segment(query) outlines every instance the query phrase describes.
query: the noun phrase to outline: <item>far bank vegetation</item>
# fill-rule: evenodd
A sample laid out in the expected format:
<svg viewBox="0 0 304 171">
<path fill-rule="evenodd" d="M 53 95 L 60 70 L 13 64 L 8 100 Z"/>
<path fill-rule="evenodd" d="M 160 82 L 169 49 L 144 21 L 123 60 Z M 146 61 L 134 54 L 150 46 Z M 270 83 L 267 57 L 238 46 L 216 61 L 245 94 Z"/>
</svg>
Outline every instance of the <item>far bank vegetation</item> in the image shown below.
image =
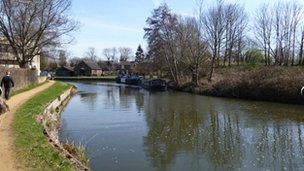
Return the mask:
<svg viewBox="0 0 304 171">
<path fill-rule="evenodd" d="M 295 2 L 285 2 L 262 4 L 253 15 L 249 15 L 243 6 L 237 3 L 229 3 L 222 0 L 217 0 L 211 7 L 201 0 L 196 2 L 198 7 L 193 17 L 179 16 L 173 13 L 166 4 L 160 6 L 152 12 L 152 14 L 147 20 L 147 25 L 145 29 L 145 37 L 148 43 L 148 51 L 143 61 L 138 65 L 145 74 L 157 75 L 170 80 L 172 86 L 179 89 L 187 87 L 198 88 L 206 94 L 216 94 L 222 96 L 246 97 L 246 91 L 250 89 L 255 92 L 259 89 L 263 92 L 267 90 L 272 92 L 285 91 L 290 96 L 295 95 L 294 99 L 299 100 L 299 91 L 304 84 L 304 73 L 302 67 L 304 63 L 303 52 L 304 54 L 304 29 L 303 16 L 304 12 L 302 4 Z M 229 94 L 222 92 L 220 87 L 228 89 Z M 280 92 L 276 97 L 286 95 Z M 277 84 L 284 87 L 274 86 Z M 262 92 L 257 94 L 263 96 Z M 275 89 L 280 87 L 280 91 Z M 234 93 L 230 93 L 232 88 Z"/>
</svg>

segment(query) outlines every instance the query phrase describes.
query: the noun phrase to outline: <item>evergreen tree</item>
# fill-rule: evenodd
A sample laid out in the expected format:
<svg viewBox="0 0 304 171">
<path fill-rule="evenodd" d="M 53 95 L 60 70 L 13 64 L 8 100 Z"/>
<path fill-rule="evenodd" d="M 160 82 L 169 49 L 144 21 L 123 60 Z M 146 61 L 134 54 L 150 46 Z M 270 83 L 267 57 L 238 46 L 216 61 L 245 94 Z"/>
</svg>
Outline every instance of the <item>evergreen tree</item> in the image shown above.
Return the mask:
<svg viewBox="0 0 304 171">
<path fill-rule="evenodd" d="M 138 64 L 143 62 L 145 58 L 144 52 L 141 46 L 142 45 L 139 45 L 135 54 L 135 62 Z"/>
<path fill-rule="evenodd" d="M 59 52 L 59 66 L 64 67 L 62 66 L 67 66 L 67 55 L 65 51 L 61 50 Z"/>
</svg>

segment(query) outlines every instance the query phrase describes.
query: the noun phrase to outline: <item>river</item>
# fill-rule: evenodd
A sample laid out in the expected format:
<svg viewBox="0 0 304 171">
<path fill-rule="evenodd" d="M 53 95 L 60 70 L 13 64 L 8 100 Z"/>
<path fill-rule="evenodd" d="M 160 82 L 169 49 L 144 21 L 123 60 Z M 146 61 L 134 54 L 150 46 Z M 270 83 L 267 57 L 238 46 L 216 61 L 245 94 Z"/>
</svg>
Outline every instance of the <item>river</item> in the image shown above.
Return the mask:
<svg viewBox="0 0 304 171">
<path fill-rule="evenodd" d="M 163 92 L 151 93 L 145 90 L 134 87 L 130 87 L 113 83 L 106 83 L 96 82 L 86 83 L 74 82 L 80 92 L 72 98 L 62 115 L 62 128 L 60 134 L 61 141 L 69 140 L 86 147 L 87 154 L 90 159 L 90 165 L 93 170 L 175 170 L 180 171 L 195 170 L 304 170 L 304 106 L 221 98 L 216 98 L 178 92 Z"/>
</svg>

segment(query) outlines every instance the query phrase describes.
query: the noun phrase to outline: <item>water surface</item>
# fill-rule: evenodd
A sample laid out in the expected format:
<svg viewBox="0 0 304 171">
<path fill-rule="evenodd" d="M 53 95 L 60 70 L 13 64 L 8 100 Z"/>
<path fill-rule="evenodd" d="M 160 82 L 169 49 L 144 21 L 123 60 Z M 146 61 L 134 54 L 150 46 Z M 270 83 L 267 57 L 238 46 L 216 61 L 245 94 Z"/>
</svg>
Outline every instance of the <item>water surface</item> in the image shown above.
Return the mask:
<svg viewBox="0 0 304 171">
<path fill-rule="evenodd" d="M 150 93 L 142 89 L 109 83 L 90 82 L 92 83 L 73 83 L 78 87 L 79 93 L 73 97 L 62 115 L 62 128 L 60 137 L 62 141 L 68 139 L 85 146 L 90 160 L 90 165 L 93 170 L 192 170 L 304 170 L 304 107 L 302 106 L 219 98 L 208 97 L 178 92 L 168 92 Z"/>
</svg>

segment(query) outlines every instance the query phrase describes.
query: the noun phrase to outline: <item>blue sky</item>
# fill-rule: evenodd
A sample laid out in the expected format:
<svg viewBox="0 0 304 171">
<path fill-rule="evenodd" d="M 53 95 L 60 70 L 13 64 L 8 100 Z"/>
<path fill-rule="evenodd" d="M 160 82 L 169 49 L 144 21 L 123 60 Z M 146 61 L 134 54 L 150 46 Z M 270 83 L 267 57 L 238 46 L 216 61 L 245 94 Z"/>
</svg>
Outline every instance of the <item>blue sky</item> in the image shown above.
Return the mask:
<svg viewBox="0 0 304 171">
<path fill-rule="evenodd" d="M 72 16 L 81 23 L 80 29 L 74 34 L 75 40 L 73 44 L 68 46 L 67 49 L 72 56 L 82 57 L 86 50 L 90 47 L 95 47 L 99 56 L 103 57 L 102 52 L 103 48 L 118 47 L 122 46 L 131 48 L 135 51 L 138 45 L 142 44 L 145 48 L 146 42 L 143 38 L 146 18 L 150 16 L 153 9 L 163 2 L 166 2 L 172 10 L 174 12 L 181 15 L 193 15 L 196 7 L 196 0 L 72 0 L 73 4 L 72 9 Z M 238 2 L 246 7 L 248 13 L 253 13 L 259 5 L 265 2 L 272 2 L 275 0 L 226 0 L 229 2 Z M 208 7 L 215 0 L 206 0 L 206 7 Z M 293 0 L 286 0 L 289 1 Z"/>
</svg>

